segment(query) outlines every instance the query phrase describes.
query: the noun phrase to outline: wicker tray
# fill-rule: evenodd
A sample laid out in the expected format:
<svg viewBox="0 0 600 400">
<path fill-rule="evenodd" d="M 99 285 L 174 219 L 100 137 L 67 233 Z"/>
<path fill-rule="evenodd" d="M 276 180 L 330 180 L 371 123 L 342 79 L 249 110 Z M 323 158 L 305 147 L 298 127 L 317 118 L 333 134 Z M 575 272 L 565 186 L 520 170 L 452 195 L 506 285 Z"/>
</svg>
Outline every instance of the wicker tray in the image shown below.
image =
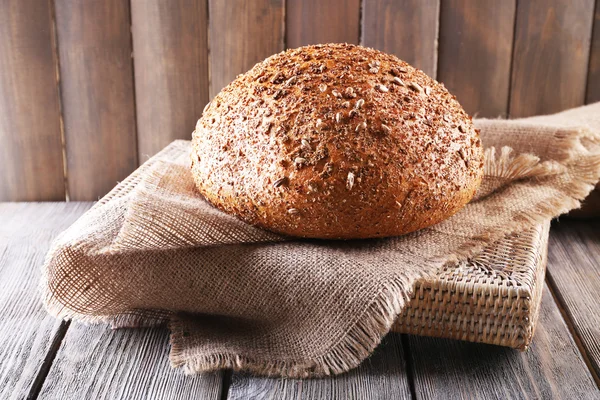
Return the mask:
<svg viewBox="0 0 600 400">
<path fill-rule="evenodd" d="M 541 301 L 547 254 L 549 226 L 548 222 L 528 231 L 511 234 L 488 248 L 478 257 L 443 271 L 437 277 L 419 281 L 409 304 L 394 326 L 393 331 L 412 334 L 456 339 L 507 346 L 523 350 L 527 348 L 533 336 Z"/>
</svg>

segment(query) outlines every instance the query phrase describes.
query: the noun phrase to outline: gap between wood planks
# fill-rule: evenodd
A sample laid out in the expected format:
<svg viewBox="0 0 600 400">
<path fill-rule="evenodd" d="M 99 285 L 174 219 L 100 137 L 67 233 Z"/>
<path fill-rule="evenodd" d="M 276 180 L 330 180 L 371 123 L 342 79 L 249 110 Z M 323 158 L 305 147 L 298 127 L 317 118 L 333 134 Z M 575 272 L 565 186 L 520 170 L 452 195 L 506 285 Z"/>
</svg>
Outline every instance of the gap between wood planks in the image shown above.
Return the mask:
<svg viewBox="0 0 600 400">
<path fill-rule="evenodd" d="M 70 321 L 62 321 L 53 339 L 50 347 L 31 386 L 30 390 L 27 396 L 26 400 L 33 400 L 37 399 L 41 390 L 52 365 L 65 337 L 70 325 Z"/>
<path fill-rule="evenodd" d="M 570 314 L 560 293 L 556 286 L 551 274 L 547 269 L 546 274 L 546 282 L 559 311 L 568 328 L 569 332 L 573 338 L 580 353 L 598 388 L 600 389 L 600 378 L 594 368 L 590 358 L 586 351 L 581 338 L 574 324 L 572 315 Z"/>
<path fill-rule="evenodd" d="M 411 399 L 417 399 L 416 392 L 415 382 L 414 377 L 414 367 L 410 345 L 407 334 L 401 334 L 401 341 L 405 357 L 406 369 L 408 384 L 410 392 Z"/>
<path fill-rule="evenodd" d="M 229 393 L 229 389 L 231 385 L 232 381 L 233 371 L 232 369 L 227 369 L 223 371 L 223 377 L 220 396 L 219 399 L 222 400 L 227 400 Z"/>
<path fill-rule="evenodd" d="M 65 197 L 66 202 L 70 201 L 69 189 L 68 185 L 66 143 L 65 135 L 64 116 L 62 100 L 59 51 L 58 46 L 59 46 L 56 21 L 56 13 L 54 1 L 50 1 L 50 22 L 52 46 L 52 50 L 54 58 L 54 65 L 55 71 L 58 102 L 59 123 L 63 168 L 63 173 Z"/>
</svg>

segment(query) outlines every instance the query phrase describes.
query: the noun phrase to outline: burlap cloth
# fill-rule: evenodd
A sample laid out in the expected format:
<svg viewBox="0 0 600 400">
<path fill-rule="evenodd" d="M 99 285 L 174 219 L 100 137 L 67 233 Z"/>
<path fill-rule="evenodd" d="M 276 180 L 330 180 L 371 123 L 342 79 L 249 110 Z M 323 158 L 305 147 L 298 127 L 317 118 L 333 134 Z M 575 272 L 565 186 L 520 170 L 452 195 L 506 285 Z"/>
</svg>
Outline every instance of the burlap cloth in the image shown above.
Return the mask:
<svg viewBox="0 0 600 400">
<path fill-rule="evenodd" d="M 357 366 L 381 341 L 406 303 L 416 279 L 434 273 L 444 266 L 476 255 L 507 234 L 525 229 L 577 207 L 600 177 L 600 103 L 549 116 L 517 120 L 477 120 L 486 149 L 485 180 L 476 198 L 455 216 L 435 226 L 402 237 L 355 241 L 328 241 L 285 238 L 248 225 L 211 207 L 196 192 L 189 170 L 189 141 L 176 141 L 139 168 L 56 239 L 43 267 L 42 291 L 46 308 L 54 316 L 90 323 L 107 322 L 119 328 L 167 323 L 171 330 L 171 363 L 193 373 L 228 367 L 263 374 L 302 377 L 341 373 Z"/>
</svg>

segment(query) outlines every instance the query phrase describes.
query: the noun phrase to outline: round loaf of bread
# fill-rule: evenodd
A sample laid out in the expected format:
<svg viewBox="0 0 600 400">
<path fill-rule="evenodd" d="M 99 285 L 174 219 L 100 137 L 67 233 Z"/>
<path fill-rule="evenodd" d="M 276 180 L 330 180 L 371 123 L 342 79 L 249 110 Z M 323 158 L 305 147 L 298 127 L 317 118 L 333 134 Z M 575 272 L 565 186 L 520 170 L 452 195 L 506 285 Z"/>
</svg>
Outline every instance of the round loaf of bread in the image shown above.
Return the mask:
<svg viewBox="0 0 600 400">
<path fill-rule="evenodd" d="M 478 132 L 474 127 L 471 119 L 444 86 L 398 58 L 375 50 L 348 44 L 330 44 L 303 47 L 273 55 L 238 77 L 215 97 L 205 109 L 193 133 L 192 150 L 192 173 L 199 192 L 214 206 L 251 224 L 282 234 L 310 238 L 367 238 L 402 235 L 437 223 L 456 213 L 472 198 L 480 183 L 483 173 L 483 152 Z"/>
</svg>

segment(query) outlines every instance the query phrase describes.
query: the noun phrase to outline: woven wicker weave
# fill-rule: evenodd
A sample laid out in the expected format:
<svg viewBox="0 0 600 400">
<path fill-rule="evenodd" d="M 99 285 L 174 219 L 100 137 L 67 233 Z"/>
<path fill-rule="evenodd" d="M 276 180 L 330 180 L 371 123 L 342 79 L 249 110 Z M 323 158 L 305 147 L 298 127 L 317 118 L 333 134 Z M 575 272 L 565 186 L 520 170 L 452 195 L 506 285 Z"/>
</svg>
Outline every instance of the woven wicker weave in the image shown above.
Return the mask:
<svg viewBox="0 0 600 400">
<path fill-rule="evenodd" d="M 399 332 L 420 335 L 456 339 L 507 346 L 523 350 L 530 344 L 535 328 L 540 304 L 546 266 L 549 226 L 548 222 L 524 232 L 511 234 L 487 249 L 474 259 L 443 271 L 433 279 L 425 279 L 417 283 L 409 305 L 399 318 L 392 330 Z"/>
</svg>

